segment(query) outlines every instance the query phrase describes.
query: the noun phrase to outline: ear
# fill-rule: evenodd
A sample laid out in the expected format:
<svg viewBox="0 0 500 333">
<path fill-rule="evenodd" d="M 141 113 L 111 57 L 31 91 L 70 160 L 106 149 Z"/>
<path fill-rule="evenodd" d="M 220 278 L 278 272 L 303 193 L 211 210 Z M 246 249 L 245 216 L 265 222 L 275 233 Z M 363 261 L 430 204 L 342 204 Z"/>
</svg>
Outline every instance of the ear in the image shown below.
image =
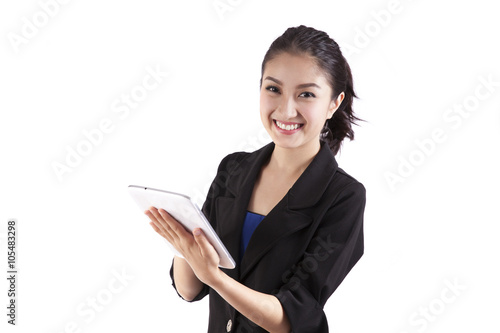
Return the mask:
<svg viewBox="0 0 500 333">
<path fill-rule="evenodd" d="M 339 108 L 345 96 L 345 92 L 341 92 L 337 97 L 336 99 L 331 101 L 328 111 L 327 118 L 330 119 L 338 108 Z"/>
</svg>

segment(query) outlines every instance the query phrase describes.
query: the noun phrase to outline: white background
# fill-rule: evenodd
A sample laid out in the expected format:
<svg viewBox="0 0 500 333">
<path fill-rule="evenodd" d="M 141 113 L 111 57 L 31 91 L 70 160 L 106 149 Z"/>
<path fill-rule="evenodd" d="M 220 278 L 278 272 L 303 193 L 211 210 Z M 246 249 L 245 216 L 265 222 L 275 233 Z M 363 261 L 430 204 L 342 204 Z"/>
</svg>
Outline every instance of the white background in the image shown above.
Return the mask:
<svg viewBox="0 0 500 333">
<path fill-rule="evenodd" d="M 290 26 L 308 25 L 325 31 L 340 44 L 352 68 L 358 99 L 354 109 L 366 122 L 355 128 L 356 140 L 346 143 L 337 158 L 340 166 L 366 186 L 368 198 L 365 215 L 365 254 L 325 306 L 332 332 L 498 332 L 500 274 L 498 270 L 499 199 L 500 79 L 498 36 L 500 22 L 492 1 L 379 1 L 218 1 L 230 7 L 217 11 L 213 0 L 181 1 L 71 1 L 51 8 L 52 16 L 44 14 L 41 4 L 55 1 L 3 1 L 0 6 L 0 114 L 0 232 L 2 269 L 6 272 L 6 223 L 14 217 L 18 222 L 18 326 L 7 325 L 7 279 L 0 282 L 1 330 L 11 332 L 205 332 L 209 299 L 191 305 L 180 300 L 172 288 L 168 272 L 172 255 L 162 239 L 152 230 L 127 193 L 129 183 L 184 192 L 196 198 L 200 205 L 222 157 L 237 150 L 254 151 L 268 142 L 259 119 L 259 85 L 261 61 L 270 43 Z M 113 111 L 114 102 L 138 88 L 148 73 L 146 67 L 169 73 L 127 116 Z M 83 132 L 95 130 L 107 118 L 113 126 L 77 164 L 58 177 L 53 163 L 65 164 L 69 150 L 86 144 Z M 433 131 L 441 131 L 440 142 L 429 144 Z M 129 278 L 120 284 L 113 276 L 124 273 Z M 98 298 L 98 311 L 89 306 L 91 298 Z M 392 186 L 386 177 L 400 176 Z M 462 106 L 464 117 L 452 111 Z M 40 26 L 30 30 L 27 22 Z M 426 142 L 422 149 L 416 142 Z"/>
</svg>

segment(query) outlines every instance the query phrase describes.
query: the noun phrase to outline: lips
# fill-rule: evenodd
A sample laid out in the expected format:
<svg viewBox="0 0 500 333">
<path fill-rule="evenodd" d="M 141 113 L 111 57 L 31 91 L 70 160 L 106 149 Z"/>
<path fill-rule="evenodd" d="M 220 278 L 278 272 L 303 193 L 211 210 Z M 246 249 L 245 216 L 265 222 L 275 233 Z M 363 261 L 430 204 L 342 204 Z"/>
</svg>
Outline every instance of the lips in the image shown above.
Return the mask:
<svg viewBox="0 0 500 333">
<path fill-rule="evenodd" d="M 280 129 L 284 131 L 294 131 L 301 128 L 304 125 L 299 123 L 286 122 L 275 120 L 274 121 L 275 125 Z"/>
<path fill-rule="evenodd" d="M 277 132 L 286 135 L 292 135 L 302 130 L 303 125 L 305 124 L 280 121 L 274 119 L 273 122 L 275 128 Z"/>
</svg>

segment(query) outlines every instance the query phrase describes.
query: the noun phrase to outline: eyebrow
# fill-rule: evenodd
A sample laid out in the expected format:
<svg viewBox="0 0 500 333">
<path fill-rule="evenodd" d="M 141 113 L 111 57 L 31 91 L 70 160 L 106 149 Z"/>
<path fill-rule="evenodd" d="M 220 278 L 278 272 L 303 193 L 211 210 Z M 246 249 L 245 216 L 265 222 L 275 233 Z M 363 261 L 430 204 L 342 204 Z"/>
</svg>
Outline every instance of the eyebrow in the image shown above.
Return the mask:
<svg viewBox="0 0 500 333">
<path fill-rule="evenodd" d="M 321 89 L 321 87 L 315 83 L 304 83 L 306 84 L 301 84 L 296 87 L 296 88 L 301 89 L 311 87 L 315 87 L 319 89 Z M 268 76 L 264 79 L 267 80 L 269 80 L 274 82 L 280 85 L 283 85 L 283 83 L 279 80 L 270 76 Z"/>
</svg>

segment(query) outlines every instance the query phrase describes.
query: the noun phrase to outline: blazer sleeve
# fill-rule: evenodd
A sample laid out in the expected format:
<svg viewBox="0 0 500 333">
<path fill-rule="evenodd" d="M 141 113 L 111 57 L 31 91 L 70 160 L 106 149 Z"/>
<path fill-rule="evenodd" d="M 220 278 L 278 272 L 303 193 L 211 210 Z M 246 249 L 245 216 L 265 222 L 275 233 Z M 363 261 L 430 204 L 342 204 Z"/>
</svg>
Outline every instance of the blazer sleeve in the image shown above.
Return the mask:
<svg viewBox="0 0 500 333">
<path fill-rule="evenodd" d="M 340 284 L 351 269 L 361 257 L 364 251 L 363 234 L 363 219 L 366 197 L 365 187 L 360 182 L 354 182 L 344 188 L 333 202 L 326 212 L 318 227 L 301 260 L 289 273 L 284 279 L 284 284 L 275 295 L 279 299 L 290 322 L 293 332 L 298 333 L 305 332 L 328 333 L 328 326 L 323 307 L 327 300 Z"/>
<path fill-rule="evenodd" d="M 235 153 L 228 155 L 223 159 L 219 165 L 216 175 L 210 187 L 205 201 L 203 205 L 201 210 L 211 225 L 214 230 L 216 229 L 215 212 L 214 206 L 215 198 L 224 188 L 225 184 L 224 179 L 228 172 L 228 167 L 231 165 L 230 160 Z M 194 302 L 203 299 L 209 292 L 209 288 L 205 283 L 202 289 L 198 295 L 194 299 L 188 302 Z M 185 300 L 178 292 L 176 286 L 174 276 L 174 266 L 172 261 L 170 272 L 170 276 L 172 281 L 172 285 L 176 291 L 179 297 Z"/>
</svg>

